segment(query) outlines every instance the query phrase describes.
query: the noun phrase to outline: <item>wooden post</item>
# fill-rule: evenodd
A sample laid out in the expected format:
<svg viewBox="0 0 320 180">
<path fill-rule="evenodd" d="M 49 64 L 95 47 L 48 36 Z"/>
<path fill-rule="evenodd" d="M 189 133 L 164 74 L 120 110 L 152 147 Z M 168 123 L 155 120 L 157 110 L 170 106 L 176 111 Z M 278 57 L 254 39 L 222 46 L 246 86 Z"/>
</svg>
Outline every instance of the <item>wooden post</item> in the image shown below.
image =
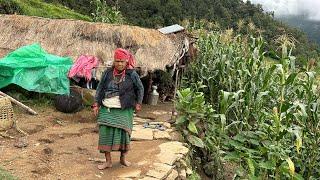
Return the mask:
<svg viewBox="0 0 320 180">
<path fill-rule="evenodd" d="M 37 115 L 38 113 L 33 110 L 29 107 L 20 102 L 16 100 L 10 96 L 0 91 L 0 96 L 8 97 L 10 100 L 12 102 L 24 109 L 28 111 L 29 113 L 33 115 Z"/>
</svg>

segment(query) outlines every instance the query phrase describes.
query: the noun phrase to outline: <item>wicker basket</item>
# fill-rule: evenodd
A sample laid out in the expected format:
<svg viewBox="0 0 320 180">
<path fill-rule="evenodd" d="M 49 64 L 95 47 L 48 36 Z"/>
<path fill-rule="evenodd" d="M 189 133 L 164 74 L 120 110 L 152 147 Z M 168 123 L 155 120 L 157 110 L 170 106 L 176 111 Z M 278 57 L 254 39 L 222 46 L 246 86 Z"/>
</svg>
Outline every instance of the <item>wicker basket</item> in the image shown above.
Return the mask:
<svg viewBox="0 0 320 180">
<path fill-rule="evenodd" d="M 10 99 L 6 97 L 0 97 L 0 131 L 3 131 L 11 128 L 13 124 L 14 121 L 13 120 L 14 116 L 13 111 L 13 107 L 12 107 Z"/>
</svg>

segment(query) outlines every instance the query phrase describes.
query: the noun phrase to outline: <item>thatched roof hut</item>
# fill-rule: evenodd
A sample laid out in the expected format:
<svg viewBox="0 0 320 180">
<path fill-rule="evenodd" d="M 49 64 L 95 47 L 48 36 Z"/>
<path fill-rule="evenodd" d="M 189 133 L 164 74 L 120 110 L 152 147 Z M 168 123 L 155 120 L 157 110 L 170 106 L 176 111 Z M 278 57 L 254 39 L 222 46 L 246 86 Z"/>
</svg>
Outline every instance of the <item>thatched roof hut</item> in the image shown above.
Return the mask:
<svg viewBox="0 0 320 180">
<path fill-rule="evenodd" d="M 38 42 L 49 53 L 61 56 L 70 56 L 75 61 L 80 54 L 88 54 L 98 56 L 104 61 L 102 65 L 113 59 L 113 50 L 118 47 L 127 48 L 133 53 L 137 60 L 138 67 L 140 67 L 144 70 L 164 69 L 166 65 L 174 63 L 179 57 L 181 53 L 182 46 L 184 39 L 178 36 L 173 38 L 162 34 L 157 30 L 125 25 L 114 25 L 102 23 L 94 23 L 77 20 L 55 19 L 50 19 L 17 15 L 0 15 L 0 58 L 9 52 L 23 46 Z"/>
</svg>

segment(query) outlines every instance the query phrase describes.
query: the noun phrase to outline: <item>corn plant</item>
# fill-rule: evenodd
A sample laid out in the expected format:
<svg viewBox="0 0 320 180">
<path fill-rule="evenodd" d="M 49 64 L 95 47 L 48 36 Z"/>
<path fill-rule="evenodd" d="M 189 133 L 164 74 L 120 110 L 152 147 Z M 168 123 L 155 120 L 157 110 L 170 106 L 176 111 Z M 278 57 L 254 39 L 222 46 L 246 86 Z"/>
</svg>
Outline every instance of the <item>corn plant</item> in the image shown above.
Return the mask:
<svg viewBox="0 0 320 180">
<path fill-rule="evenodd" d="M 264 60 L 264 49 L 265 43 L 262 38 L 244 37 L 239 35 L 228 38 L 217 32 L 200 31 L 198 43 L 199 57 L 189 67 L 184 79 L 184 89 L 180 90 L 178 96 L 177 107 L 180 114 L 177 124 L 191 146 L 203 156 L 203 162 L 204 167 L 212 166 L 215 171 L 212 175 L 219 179 L 223 179 L 223 162 L 232 162 L 238 165 L 233 178 L 266 179 L 315 179 L 320 178 L 320 170 L 318 146 L 320 142 L 319 113 L 319 93 L 314 72 L 308 72 L 295 68 L 295 58 L 291 54 L 293 46 L 286 44 L 281 45 L 282 51 L 282 57 L 278 63 L 271 65 Z"/>
</svg>

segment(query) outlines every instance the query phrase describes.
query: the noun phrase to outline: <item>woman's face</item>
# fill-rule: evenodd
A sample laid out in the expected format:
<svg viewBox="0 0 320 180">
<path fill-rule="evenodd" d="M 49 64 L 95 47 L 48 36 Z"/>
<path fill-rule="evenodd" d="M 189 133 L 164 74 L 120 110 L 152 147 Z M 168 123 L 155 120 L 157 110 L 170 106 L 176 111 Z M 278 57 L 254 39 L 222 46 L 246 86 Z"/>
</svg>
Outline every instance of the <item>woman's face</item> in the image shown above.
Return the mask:
<svg viewBox="0 0 320 180">
<path fill-rule="evenodd" d="M 120 71 L 124 70 L 126 68 L 127 62 L 125 60 L 115 59 L 114 61 L 114 65 L 117 70 Z"/>
</svg>

